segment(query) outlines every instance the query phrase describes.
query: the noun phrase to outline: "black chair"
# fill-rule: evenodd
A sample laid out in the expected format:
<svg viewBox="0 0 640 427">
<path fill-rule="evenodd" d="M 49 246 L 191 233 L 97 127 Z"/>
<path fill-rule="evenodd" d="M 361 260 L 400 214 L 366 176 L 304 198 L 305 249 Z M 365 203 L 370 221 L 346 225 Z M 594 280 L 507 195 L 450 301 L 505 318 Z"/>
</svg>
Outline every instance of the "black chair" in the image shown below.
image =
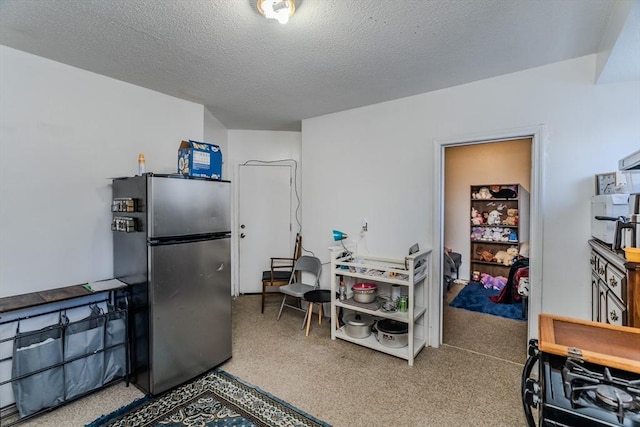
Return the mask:
<svg viewBox="0 0 640 427">
<path fill-rule="evenodd" d="M 453 281 L 453 274 L 455 271 L 456 279 L 459 279 L 459 269 L 462 263 L 462 256 L 460 253 L 456 253 L 446 248 L 443 252 L 443 278 L 446 285 L 448 291 L 450 290 L 450 286 Z"/>
<path fill-rule="evenodd" d="M 318 323 L 321 324 L 322 322 L 323 308 L 323 303 L 331 303 L 331 291 L 322 289 L 315 289 L 304 294 L 303 300 L 308 302 L 308 306 L 306 318 L 306 331 L 305 335 L 308 336 L 309 334 L 310 326 L 313 313 L 313 308 L 314 304 L 318 304 L 319 307 L 318 312 Z"/>
<path fill-rule="evenodd" d="M 262 300 L 261 313 L 264 313 L 265 300 L 267 295 L 267 287 L 277 287 L 287 285 L 289 282 L 292 274 L 295 261 L 300 258 L 302 249 L 302 236 L 298 233 L 296 237 L 293 256 L 289 258 L 283 257 L 274 257 L 270 258 L 270 270 L 264 271 L 262 273 Z M 273 295 L 280 295 L 280 293 L 273 293 Z"/>
</svg>

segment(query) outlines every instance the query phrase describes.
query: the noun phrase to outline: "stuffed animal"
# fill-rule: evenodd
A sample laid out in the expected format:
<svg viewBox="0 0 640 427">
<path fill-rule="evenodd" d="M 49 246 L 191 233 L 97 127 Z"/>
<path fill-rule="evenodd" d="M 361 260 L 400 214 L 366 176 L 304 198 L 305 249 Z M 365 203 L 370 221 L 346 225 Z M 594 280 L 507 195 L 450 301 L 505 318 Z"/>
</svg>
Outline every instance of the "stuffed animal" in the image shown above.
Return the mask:
<svg viewBox="0 0 640 427">
<path fill-rule="evenodd" d="M 490 227 L 484 227 L 483 230 L 483 236 L 482 234 L 481 240 L 490 241 L 493 239 L 493 233 Z"/>
<path fill-rule="evenodd" d="M 488 217 L 487 222 L 490 225 L 500 225 L 501 221 L 500 216 L 502 215 L 498 210 L 494 210 L 489 213 Z"/>
<path fill-rule="evenodd" d="M 518 209 L 514 208 L 511 208 L 507 209 L 507 217 L 503 220 L 503 224 L 505 225 L 516 226 L 518 223 Z"/>
<path fill-rule="evenodd" d="M 476 255 L 478 255 L 478 259 L 482 261 L 486 261 L 488 262 L 492 260 L 493 258 L 493 253 L 487 250 L 486 250 L 481 246 L 480 246 L 476 248 Z"/>
<path fill-rule="evenodd" d="M 483 221 L 483 219 L 479 211 L 472 207 L 471 210 L 471 221 L 473 225 L 481 225 Z"/>
<path fill-rule="evenodd" d="M 518 249 L 514 247 L 510 247 L 505 251 L 498 251 L 494 256 L 493 261 L 500 263 L 506 266 L 510 266 L 514 263 L 514 259 L 518 254 Z"/>
<path fill-rule="evenodd" d="M 482 283 L 484 288 L 488 289 L 492 288 L 493 284 L 493 277 L 490 275 L 486 273 L 482 273 L 480 277 L 480 282 Z"/>
<path fill-rule="evenodd" d="M 519 254 L 519 250 L 517 247 L 513 246 L 506 250 L 507 254 L 508 254 L 514 257 L 514 258 L 518 256 Z"/>
<path fill-rule="evenodd" d="M 497 290 L 501 290 L 505 287 L 507 282 L 507 278 L 503 276 L 498 276 L 494 278 L 493 283 L 493 288 Z"/>
<path fill-rule="evenodd" d="M 499 227 L 492 227 L 491 229 L 493 234 L 492 236 L 492 240 L 495 241 L 500 241 L 502 240 L 503 232 L 503 228 Z"/>
<path fill-rule="evenodd" d="M 480 282 L 482 283 L 484 288 L 491 289 L 502 290 L 506 285 L 507 280 L 505 277 L 501 276 L 494 277 L 486 273 L 482 273 L 480 278 Z"/>
<path fill-rule="evenodd" d="M 510 188 L 501 188 L 498 186 L 493 186 L 490 191 L 490 193 L 493 198 L 502 199 L 513 199 L 517 198 L 517 192 L 514 190 Z"/>
<path fill-rule="evenodd" d="M 472 240 L 481 240 L 484 232 L 484 228 L 482 227 L 472 227 L 471 235 L 470 236 Z"/>
<path fill-rule="evenodd" d="M 504 264 L 505 259 L 507 256 L 507 252 L 502 250 L 497 252 L 494 254 L 492 261 L 502 264 Z"/>
<path fill-rule="evenodd" d="M 529 258 L 529 243 L 527 242 L 525 242 L 521 244 L 518 254 L 520 258 Z"/>
<path fill-rule="evenodd" d="M 492 196 L 490 191 L 489 188 L 485 187 L 481 187 L 476 195 L 477 198 L 480 199 L 490 199 L 494 196 Z"/>
</svg>

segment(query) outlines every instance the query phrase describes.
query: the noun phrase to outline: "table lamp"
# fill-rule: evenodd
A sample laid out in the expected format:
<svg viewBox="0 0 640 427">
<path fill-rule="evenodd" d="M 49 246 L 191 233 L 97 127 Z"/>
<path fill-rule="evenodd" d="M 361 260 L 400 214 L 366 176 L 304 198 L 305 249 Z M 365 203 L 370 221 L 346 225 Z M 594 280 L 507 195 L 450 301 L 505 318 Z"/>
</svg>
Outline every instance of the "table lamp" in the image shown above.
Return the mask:
<svg viewBox="0 0 640 427">
<path fill-rule="evenodd" d="M 333 230 L 333 237 L 334 241 L 340 241 L 345 239 L 349 236 L 347 234 L 337 230 Z"/>
</svg>

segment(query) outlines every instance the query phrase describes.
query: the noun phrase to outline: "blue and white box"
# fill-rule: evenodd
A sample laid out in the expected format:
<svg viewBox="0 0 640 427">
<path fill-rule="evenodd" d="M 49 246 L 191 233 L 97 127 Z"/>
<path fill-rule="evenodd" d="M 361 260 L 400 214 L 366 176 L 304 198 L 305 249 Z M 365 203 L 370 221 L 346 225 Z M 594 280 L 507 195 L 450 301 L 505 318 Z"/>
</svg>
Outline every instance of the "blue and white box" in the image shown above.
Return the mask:
<svg viewBox="0 0 640 427">
<path fill-rule="evenodd" d="M 189 140 L 187 141 L 182 141 L 179 148 L 178 159 L 178 173 L 180 174 L 198 177 L 204 177 L 218 180 L 222 180 L 222 154 L 219 146 L 208 143 Z"/>
</svg>

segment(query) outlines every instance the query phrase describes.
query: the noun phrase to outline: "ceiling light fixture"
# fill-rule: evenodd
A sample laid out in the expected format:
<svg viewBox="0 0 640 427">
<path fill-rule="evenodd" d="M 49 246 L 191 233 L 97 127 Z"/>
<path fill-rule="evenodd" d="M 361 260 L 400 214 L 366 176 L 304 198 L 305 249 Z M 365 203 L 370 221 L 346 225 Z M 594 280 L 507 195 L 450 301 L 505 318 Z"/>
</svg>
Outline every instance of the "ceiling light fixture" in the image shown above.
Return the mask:
<svg viewBox="0 0 640 427">
<path fill-rule="evenodd" d="M 286 24 L 295 11 L 295 0 L 257 0 L 257 5 L 258 11 L 268 19 L 275 19 L 282 24 Z"/>
</svg>

